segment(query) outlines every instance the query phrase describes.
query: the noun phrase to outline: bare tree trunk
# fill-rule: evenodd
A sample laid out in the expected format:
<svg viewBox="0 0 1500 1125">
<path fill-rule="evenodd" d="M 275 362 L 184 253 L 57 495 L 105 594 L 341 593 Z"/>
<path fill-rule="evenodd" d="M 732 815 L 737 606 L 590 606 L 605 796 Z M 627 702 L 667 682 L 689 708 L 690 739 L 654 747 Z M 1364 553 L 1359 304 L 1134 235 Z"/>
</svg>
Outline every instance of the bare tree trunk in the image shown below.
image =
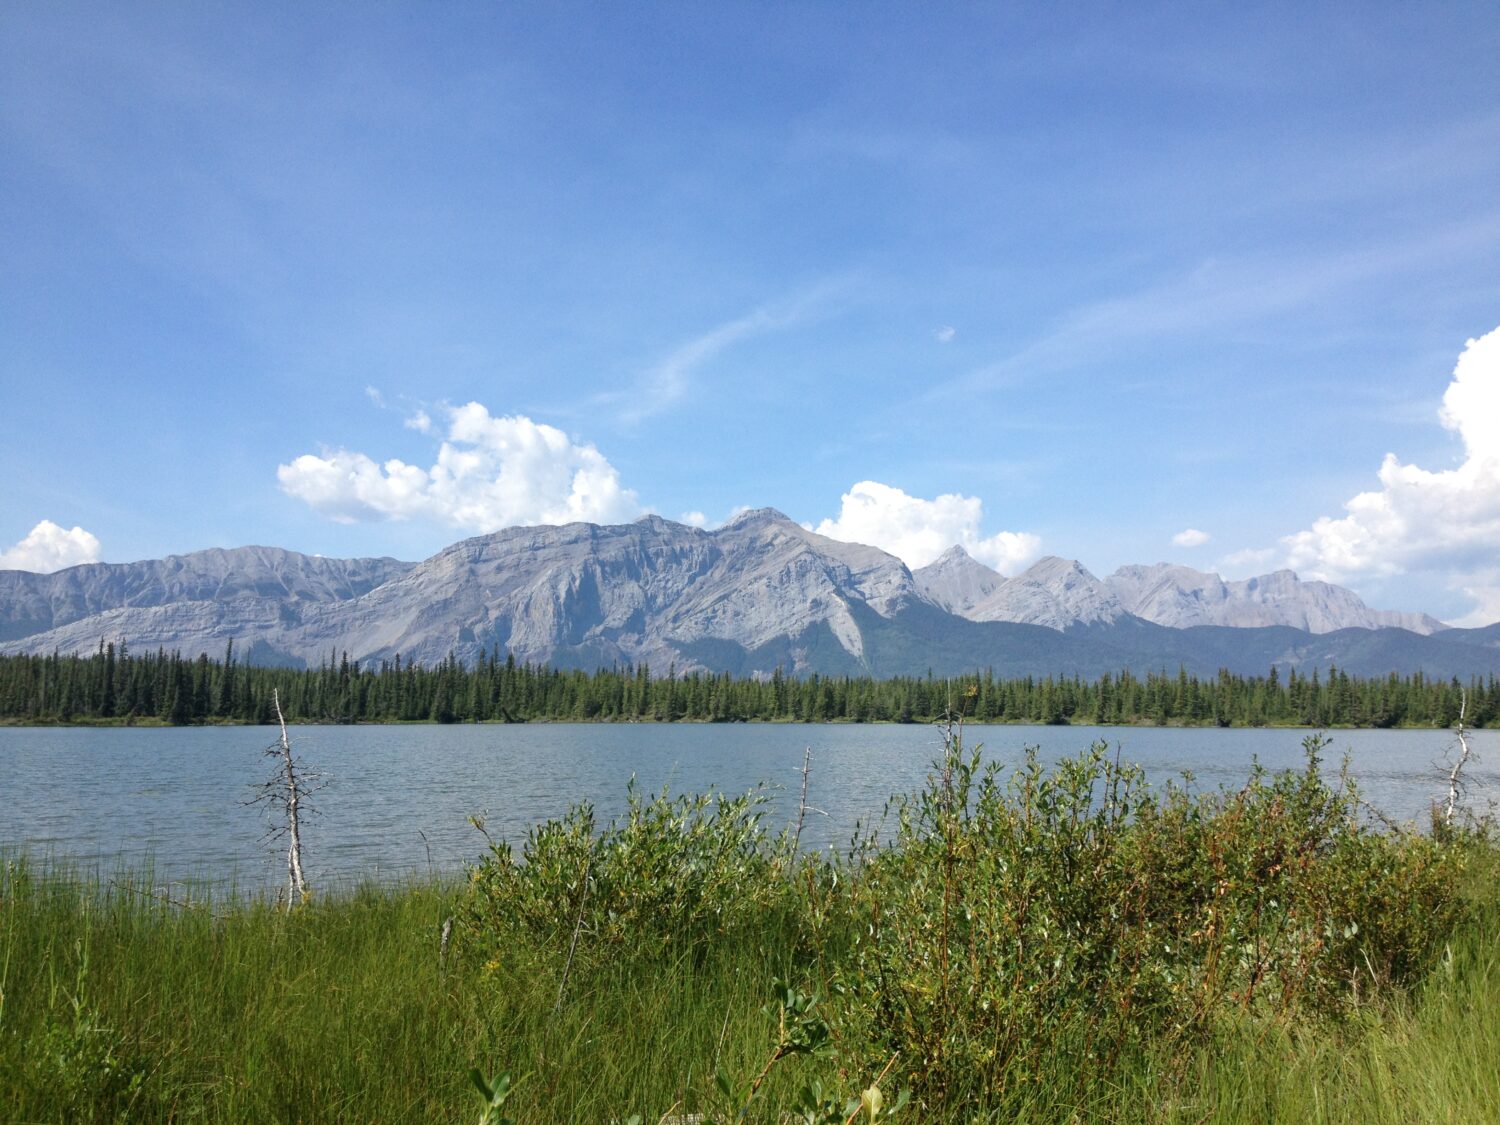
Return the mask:
<svg viewBox="0 0 1500 1125">
<path fill-rule="evenodd" d="M 808 812 L 826 816 L 824 810 L 811 807 L 807 802 L 811 769 L 811 750 L 810 746 L 805 749 L 804 763 L 800 771 L 801 779 L 798 813 L 792 845 L 791 862 L 795 862 L 799 853 L 801 836 Z"/>
<path fill-rule="evenodd" d="M 1452 766 L 1449 776 L 1449 792 L 1445 803 L 1443 820 L 1445 829 L 1452 829 L 1457 803 L 1461 792 L 1462 784 L 1460 774 L 1470 757 L 1470 750 L 1466 737 L 1465 722 L 1467 698 L 1465 691 L 1461 695 L 1461 706 L 1456 732 L 1460 750 L 1459 756 Z"/>
<path fill-rule="evenodd" d="M 286 830 L 289 842 L 287 861 L 289 880 L 289 903 L 307 903 L 311 893 L 303 872 L 300 833 L 300 803 L 301 793 L 284 717 L 279 702 L 279 692 L 273 689 L 273 702 L 280 726 L 279 750 L 282 766 L 283 795 L 286 811 Z"/>
<path fill-rule="evenodd" d="M 807 798 L 811 767 L 811 750 L 810 746 L 805 749 L 804 763 L 801 772 L 801 783 L 798 814 L 792 849 L 795 857 L 800 845 L 800 838 L 808 809 Z"/>
</svg>

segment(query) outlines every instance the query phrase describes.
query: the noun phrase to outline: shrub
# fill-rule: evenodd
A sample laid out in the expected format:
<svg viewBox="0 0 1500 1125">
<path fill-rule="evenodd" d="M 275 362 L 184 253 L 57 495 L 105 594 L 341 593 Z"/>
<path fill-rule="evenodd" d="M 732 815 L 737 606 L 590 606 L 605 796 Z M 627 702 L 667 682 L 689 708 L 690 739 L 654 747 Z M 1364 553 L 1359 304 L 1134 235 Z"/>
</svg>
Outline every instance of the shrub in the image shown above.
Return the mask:
<svg viewBox="0 0 1500 1125">
<path fill-rule="evenodd" d="M 763 924 L 766 912 L 784 911 L 793 904 L 789 884 L 781 875 L 791 864 L 786 840 L 772 837 L 761 823 L 767 794 L 758 790 L 732 799 L 719 794 L 669 797 L 665 791 L 646 801 L 631 782 L 625 816 L 599 829 L 592 806 L 581 803 L 562 817 L 534 827 L 516 858 L 508 842 L 493 843 L 488 856 L 473 869 L 461 919 L 473 948 L 499 952 L 517 940 L 540 949 L 572 949 L 576 943 L 580 955 L 629 953 L 646 957 L 667 950 L 702 949 L 711 939 Z"/>
<path fill-rule="evenodd" d="M 1411 981 L 1458 918 L 1455 884 L 1463 853 L 1414 832 L 1376 832 L 1359 819 L 1357 794 L 1345 778 L 1331 786 L 1320 773 L 1322 740 L 1308 739 L 1306 769 L 1269 775 L 1259 769 L 1240 791 L 1193 796 L 1177 784 L 1153 793 L 1137 768 L 1112 761 L 1104 744 L 1044 771 L 1034 749 L 1004 783 L 998 765 L 983 768 L 954 731 L 928 788 L 899 805 L 897 842 L 871 859 L 854 893 L 864 935 L 841 975 L 842 991 L 854 1001 L 849 1018 L 877 1055 L 899 1049 L 910 1080 L 930 1107 L 972 1100 L 1012 1106 L 1041 1080 L 1054 1090 L 1085 1087 L 1124 1054 L 1200 1031 L 1226 1013 L 1250 1011 L 1285 1020 L 1340 1013 L 1370 989 Z"/>
</svg>

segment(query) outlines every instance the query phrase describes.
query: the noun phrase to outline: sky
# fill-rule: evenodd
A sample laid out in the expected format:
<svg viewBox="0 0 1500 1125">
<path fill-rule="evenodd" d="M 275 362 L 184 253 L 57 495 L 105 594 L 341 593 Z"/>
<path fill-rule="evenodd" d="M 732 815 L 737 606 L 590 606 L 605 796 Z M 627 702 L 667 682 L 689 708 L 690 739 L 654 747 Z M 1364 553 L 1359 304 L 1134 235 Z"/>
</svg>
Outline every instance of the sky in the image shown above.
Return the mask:
<svg viewBox="0 0 1500 1125">
<path fill-rule="evenodd" d="M 745 507 L 774 507 L 823 534 L 880 545 L 918 567 L 955 542 L 1008 575 L 1047 553 L 1078 559 L 1101 577 L 1124 564 L 1173 561 L 1239 578 L 1283 567 L 1350 586 L 1376 607 L 1423 611 L 1470 626 L 1500 620 L 1500 15 L 1494 3 L 1217 5 L 718 4 L 75 4 L 18 0 L 0 11 L 0 567 L 38 570 L 258 543 L 331 556 L 425 557 L 458 539 L 519 523 L 624 522 L 647 512 L 712 528 Z"/>
</svg>

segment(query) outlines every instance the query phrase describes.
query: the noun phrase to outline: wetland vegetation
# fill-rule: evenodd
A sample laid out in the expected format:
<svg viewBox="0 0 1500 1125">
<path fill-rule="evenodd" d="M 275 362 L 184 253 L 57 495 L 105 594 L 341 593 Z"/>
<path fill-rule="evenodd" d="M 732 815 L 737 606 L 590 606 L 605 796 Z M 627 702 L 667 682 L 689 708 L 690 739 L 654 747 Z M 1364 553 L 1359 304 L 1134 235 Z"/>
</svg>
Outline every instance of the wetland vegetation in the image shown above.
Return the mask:
<svg viewBox="0 0 1500 1125">
<path fill-rule="evenodd" d="M 1252 774 L 1241 787 L 1197 794 L 1175 785 L 1154 787 L 1102 746 L 1047 768 L 1034 755 L 1009 768 L 982 765 L 954 731 L 924 788 L 895 799 L 887 838 L 859 837 L 835 853 L 799 849 L 796 824 L 774 834 L 763 822 L 761 796 L 632 794 L 624 815 L 602 824 L 587 805 L 493 847 L 463 880 L 348 889 L 288 910 L 272 900 L 161 891 L 147 871 L 115 875 L 8 861 L 0 888 L 0 1115 L 9 1120 L 456 1120 L 480 1115 L 469 1073 L 511 1077 L 503 1113 L 518 1122 L 659 1121 L 670 1113 L 723 1121 L 836 1121 L 908 1098 L 895 1121 L 1449 1121 L 1500 1117 L 1500 930 L 1493 835 L 1476 823 L 1422 833 L 1371 822 L 1348 780 L 1328 772 L 1314 738 L 1302 770 Z"/>
</svg>

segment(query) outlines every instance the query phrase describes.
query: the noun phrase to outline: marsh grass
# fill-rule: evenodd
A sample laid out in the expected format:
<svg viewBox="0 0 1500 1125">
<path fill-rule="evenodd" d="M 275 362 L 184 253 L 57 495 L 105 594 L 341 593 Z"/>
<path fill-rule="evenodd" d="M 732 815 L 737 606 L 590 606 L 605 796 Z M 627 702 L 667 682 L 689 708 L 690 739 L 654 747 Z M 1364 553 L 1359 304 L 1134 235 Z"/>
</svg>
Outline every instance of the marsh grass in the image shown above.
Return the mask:
<svg viewBox="0 0 1500 1125">
<path fill-rule="evenodd" d="M 1500 1121 L 1500 934 L 1496 850 L 1479 830 L 1439 838 L 1367 826 L 1345 781 L 1324 776 L 1318 743 L 1303 771 L 1251 777 L 1239 791 L 1192 795 L 1180 787 L 1154 790 L 1100 749 L 1045 771 L 1033 757 L 1008 773 L 984 770 L 955 737 L 924 790 L 894 802 L 889 840 L 838 856 L 804 854 L 762 824 L 758 796 L 632 797 L 621 820 L 601 826 L 585 807 L 495 850 L 462 881 L 343 888 L 290 911 L 241 894 L 157 889 L 149 872 L 117 876 L 11 859 L 0 870 L 0 1120 L 25 1121 L 456 1121 L 480 1116 L 469 1070 L 512 1078 L 503 1113 L 521 1123 L 656 1121 L 667 1113 L 774 1122 L 798 1106 L 852 1104 L 881 1072 L 888 1102 L 909 1090 L 905 1121 Z M 777 1057 L 787 1013 L 776 981 L 816 1012 L 815 1045 Z M 455 918 L 452 948 L 440 958 L 438 933 Z"/>
</svg>

